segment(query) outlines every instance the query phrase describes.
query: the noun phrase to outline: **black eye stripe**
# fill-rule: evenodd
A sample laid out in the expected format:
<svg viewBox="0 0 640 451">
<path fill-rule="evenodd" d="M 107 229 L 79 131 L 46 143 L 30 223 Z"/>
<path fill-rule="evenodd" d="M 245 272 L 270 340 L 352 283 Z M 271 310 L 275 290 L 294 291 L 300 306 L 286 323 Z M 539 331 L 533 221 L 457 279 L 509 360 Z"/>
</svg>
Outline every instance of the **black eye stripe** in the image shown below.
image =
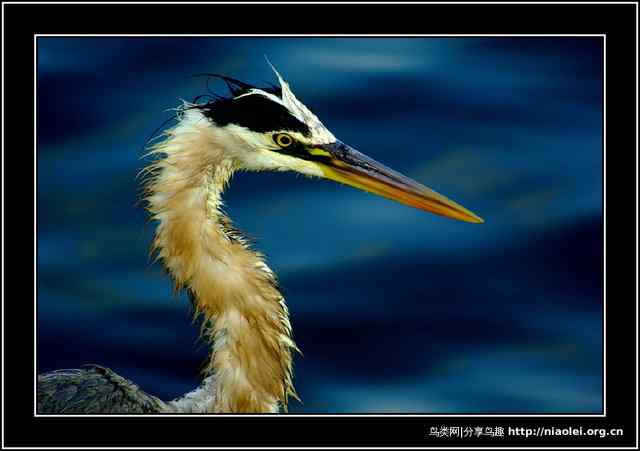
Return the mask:
<svg viewBox="0 0 640 451">
<path fill-rule="evenodd" d="M 298 132 L 305 136 L 311 136 L 310 128 L 295 117 L 282 105 L 260 94 L 251 94 L 238 98 L 225 98 L 214 101 L 200 107 L 204 115 L 220 126 L 235 124 L 256 132 L 262 133 L 279 130 L 289 130 L 293 132 Z"/>
<path fill-rule="evenodd" d="M 328 164 L 331 162 L 332 158 L 327 155 L 314 155 L 309 152 L 309 147 L 302 143 L 294 139 L 293 138 L 293 143 L 286 147 L 279 147 L 273 150 L 275 152 L 297 158 L 310 161 L 321 162 Z M 275 135 L 274 138 L 275 141 Z"/>
<path fill-rule="evenodd" d="M 292 144 L 285 147 L 279 147 L 273 151 L 287 155 L 294 156 L 298 158 L 304 158 L 308 153 L 304 145 L 298 141 L 292 139 Z"/>
</svg>

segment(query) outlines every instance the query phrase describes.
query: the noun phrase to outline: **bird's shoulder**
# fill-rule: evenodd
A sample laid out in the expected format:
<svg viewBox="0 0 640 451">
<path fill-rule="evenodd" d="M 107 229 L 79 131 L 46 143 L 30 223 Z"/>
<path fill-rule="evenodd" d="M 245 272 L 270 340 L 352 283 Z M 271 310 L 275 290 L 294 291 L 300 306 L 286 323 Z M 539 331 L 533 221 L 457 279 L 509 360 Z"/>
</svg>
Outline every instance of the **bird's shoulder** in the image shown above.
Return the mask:
<svg viewBox="0 0 640 451">
<path fill-rule="evenodd" d="M 159 399 L 142 391 L 136 384 L 120 376 L 108 368 L 96 365 L 87 365 L 80 369 L 66 369 L 53 371 L 37 376 L 37 411 L 41 414 L 63 413 L 88 414 L 115 413 L 158 413 L 166 409 L 165 403 Z"/>
</svg>

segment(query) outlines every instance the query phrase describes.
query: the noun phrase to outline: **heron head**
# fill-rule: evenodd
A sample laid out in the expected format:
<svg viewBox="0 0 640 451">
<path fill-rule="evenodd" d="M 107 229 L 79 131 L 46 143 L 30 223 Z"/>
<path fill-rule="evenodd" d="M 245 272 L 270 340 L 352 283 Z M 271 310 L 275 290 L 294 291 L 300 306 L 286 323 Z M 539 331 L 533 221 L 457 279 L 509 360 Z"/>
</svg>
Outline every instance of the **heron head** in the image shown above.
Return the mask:
<svg viewBox="0 0 640 451">
<path fill-rule="evenodd" d="M 198 109 L 218 128 L 241 144 L 233 156 L 241 169 L 256 170 L 294 171 L 306 175 L 328 179 L 388 198 L 410 206 L 443 216 L 474 223 L 482 223 L 482 219 L 462 206 L 429 188 L 385 166 L 337 139 L 307 107 L 295 97 L 288 84 L 272 65 L 279 82 L 279 87 L 259 88 L 219 74 L 214 76 L 223 79 L 231 91 L 231 97 L 220 97 L 209 103 L 197 105 Z"/>
</svg>

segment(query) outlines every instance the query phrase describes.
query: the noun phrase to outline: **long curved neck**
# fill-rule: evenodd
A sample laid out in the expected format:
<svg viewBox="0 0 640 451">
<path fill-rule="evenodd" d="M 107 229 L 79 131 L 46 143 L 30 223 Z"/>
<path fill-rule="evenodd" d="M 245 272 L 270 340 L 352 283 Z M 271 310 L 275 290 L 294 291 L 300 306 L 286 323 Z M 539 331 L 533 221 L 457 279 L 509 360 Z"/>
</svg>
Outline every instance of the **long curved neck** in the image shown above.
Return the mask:
<svg viewBox="0 0 640 451">
<path fill-rule="evenodd" d="M 145 187 L 148 210 L 158 222 L 153 247 L 173 278 L 177 289 L 187 289 L 194 299 L 196 315 L 204 315 L 202 332 L 212 345 L 212 351 L 204 371 L 207 378 L 201 387 L 173 405 L 176 409 L 212 412 L 277 412 L 280 406 L 286 409 L 287 397 L 296 395 L 292 385 L 292 349 L 296 349 L 292 339 L 287 307 L 277 288 L 275 277 L 258 253 L 251 251 L 220 210 L 222 193 L 235 169 L 233 160 L 226 155 L 225 149 L 235 144 L 197 112 L 189 111 L 180 121 L 177 126 L 166 133 L 167 139 L 151 150 L 160 157 L 147 169 L 149 176 Z"/>
</svg>

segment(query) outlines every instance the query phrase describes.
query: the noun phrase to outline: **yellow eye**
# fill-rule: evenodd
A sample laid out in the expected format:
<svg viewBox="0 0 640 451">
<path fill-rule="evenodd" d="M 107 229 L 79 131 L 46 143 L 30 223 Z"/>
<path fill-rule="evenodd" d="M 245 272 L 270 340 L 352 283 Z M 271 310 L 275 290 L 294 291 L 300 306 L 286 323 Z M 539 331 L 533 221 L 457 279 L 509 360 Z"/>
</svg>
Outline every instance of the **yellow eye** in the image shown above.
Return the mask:
<svg viewBox="0 0 640 451">
<path fill-rule="evenodd" d="M 281 147 L 287 147 L 294 143 L 292 137 L 287 134 L 281 133 L 276 135 L 275 135 L 274 139 L 277 144 Z"/>
</svg>

